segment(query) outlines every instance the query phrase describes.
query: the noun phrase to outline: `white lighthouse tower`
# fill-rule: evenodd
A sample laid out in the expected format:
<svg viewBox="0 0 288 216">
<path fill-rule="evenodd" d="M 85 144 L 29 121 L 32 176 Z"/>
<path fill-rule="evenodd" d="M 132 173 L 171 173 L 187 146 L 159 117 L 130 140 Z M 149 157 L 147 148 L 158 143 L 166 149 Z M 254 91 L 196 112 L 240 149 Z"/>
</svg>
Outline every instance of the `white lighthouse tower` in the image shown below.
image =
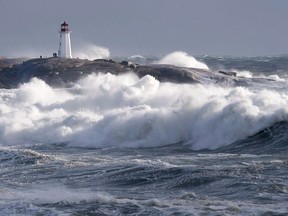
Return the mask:
<svg viewBox="0 0 288 216">
<path fill-rule="evenodd" d="M 61 26 L 59 33 L 60 33 L 60 41 L 59 45 L 58 56 L 62 58 L 72 58 L 71 45 L 70 36 L 71 30 L 70 32 L 68 24 L 64 21 L 64 22 Z"/>
</svg>

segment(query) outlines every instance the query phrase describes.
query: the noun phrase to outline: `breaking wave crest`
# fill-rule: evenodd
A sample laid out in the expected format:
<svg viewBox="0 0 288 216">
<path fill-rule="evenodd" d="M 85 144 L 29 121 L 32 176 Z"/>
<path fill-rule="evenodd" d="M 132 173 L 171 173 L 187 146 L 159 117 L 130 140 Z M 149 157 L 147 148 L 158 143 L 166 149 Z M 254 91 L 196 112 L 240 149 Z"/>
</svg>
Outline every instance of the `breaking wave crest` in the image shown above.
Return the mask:
<svg viewBox="0 0 288 216">
<path fill-rule="evenodd" d="M 110 57 L 110 53 L 109 49 L 105 47 L 99 46 L 92 44 L 88 44 L 90 45 L 84 45 L 80 48 L 76 49 L 75 53 L 74 55 L 79 58 L 82 59 L 87 59 L 91 60 L 98 59 L 107 59 Z"/>
<path fill-rule="evenodd" d="M 109 74 L 91 75 L 77 82 L 70 89 L 56 89 L 49 86 L 44 82 L 35 78 L 28 83 L 21 85 L 18 89 L 8 90 L 0 90 L 0 145 L 9 145 L 39 142 L 44 143 L 67 142 L 71 145 L 87 147 L 157 147 L 182 142 L 194 150 L 205 149 L 215 149 L 252 135 L 278 122 L 287 120 L 288 94 L 269 90 L 253 90 L 242 87 L 226 87 L 198 84 L 188 85 L 168 83 L 160 83 L 149 75 L 139 79 L 136 75 L 130 74 L 117 76 Z"/>
<path fill-rule="evenodd" d="M 189 56 L 187 53 L 179 51 L 175 51 L 177 52 L 173 52 L 167 55 L 155 63 L 162 64 L 168 64 L 177 66 L 182 67 L 198 68 L 201 69 L 209 70 L 209 68 L 206 64 L 196 60 L 193 56 Z"/>
</svg>

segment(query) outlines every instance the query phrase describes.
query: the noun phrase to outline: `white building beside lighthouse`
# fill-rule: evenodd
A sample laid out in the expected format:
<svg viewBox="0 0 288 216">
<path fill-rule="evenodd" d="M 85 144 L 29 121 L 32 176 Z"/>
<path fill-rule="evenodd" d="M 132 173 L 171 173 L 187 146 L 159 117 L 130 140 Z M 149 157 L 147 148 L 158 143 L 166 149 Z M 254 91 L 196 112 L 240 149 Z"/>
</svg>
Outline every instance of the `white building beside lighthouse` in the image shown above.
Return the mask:
<svg viewBox="0 0 288 216">
<path fill-rule="evenodd" d="M 58 56 L 61 58 L 72 58 L 71 43 L 70 36 L 71 30 L 70 32 L 68 24 L 64 21 L 64 22 L 61 26 L 59 33 L 60 33 L 60 40 L 58 52 Z"/>
</svg>

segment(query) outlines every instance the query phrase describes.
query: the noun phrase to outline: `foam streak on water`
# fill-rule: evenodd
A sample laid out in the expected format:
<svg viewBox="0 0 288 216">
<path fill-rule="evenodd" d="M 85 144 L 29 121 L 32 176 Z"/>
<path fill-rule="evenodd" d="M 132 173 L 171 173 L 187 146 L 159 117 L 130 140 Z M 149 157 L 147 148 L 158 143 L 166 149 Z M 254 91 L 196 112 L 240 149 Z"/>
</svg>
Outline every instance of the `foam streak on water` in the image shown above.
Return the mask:
<svg viewBox="0 0 288 216">
<path fill-rule="evenodd" d="M 188 214 L 197 215 L 201 214 L 208 215 L 226 214 L 231 215 L 276 214 L 287 213 L 287 160 L 285 156 L 277 156 L 277 160 L 271 155 L 234 154 L 226 153 L 193 152 L 180 146 L 169 147 L 158 149 L 105 148 L 99 149 L 72 148 L 64 144 L 36 144 L 22 146 L 1 148 L 0 153 L 1 178 L 0 199 L 1 215 L 35 215 L 39 214 L 50 215 L 131 215 L 140 214 L 153 215 Z"/>
</svg>

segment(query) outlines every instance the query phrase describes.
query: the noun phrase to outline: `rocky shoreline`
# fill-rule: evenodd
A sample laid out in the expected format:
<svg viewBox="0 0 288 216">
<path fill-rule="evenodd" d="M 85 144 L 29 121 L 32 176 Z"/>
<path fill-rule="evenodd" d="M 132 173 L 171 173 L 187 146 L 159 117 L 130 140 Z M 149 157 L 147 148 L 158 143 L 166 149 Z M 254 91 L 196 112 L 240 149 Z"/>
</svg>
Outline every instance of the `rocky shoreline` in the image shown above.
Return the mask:
<svg viewBox="0 0 288 216">
<path fill-rule="evenodd" d="M 151 75 L 161 82 L 186 83 L 205 83 L 209 82 L 218 83 L 228 82 L 237 83 L 241 82 L 241 78 L 237 78 L 235 74 L 232 76 L 227 73 L 222 73 L 199 69 L 191 68 L 178 67 L 170 65 L 161 65 L 157 64 L 153 65 L 137 65 L 124 61 L 120 62 L 116 62 L 112 60 L 98 59 L 93 61 L 80 59 L 47 58 L 38 58 L 36 59 L 31 59 L 18 64 L 10 65 L 1 64 L 0 71 L 0 88 L 16 88 L 21 84 L 27 82 L 33 78 L 36 77 L 43 80 L 48 84 L 54 87 L 67 86 L 83 77 L 93 73 L 109 73 L 117 75 L 127 73 L 135 73 L 140 78 L 146 75 Z"/>
</svg>

